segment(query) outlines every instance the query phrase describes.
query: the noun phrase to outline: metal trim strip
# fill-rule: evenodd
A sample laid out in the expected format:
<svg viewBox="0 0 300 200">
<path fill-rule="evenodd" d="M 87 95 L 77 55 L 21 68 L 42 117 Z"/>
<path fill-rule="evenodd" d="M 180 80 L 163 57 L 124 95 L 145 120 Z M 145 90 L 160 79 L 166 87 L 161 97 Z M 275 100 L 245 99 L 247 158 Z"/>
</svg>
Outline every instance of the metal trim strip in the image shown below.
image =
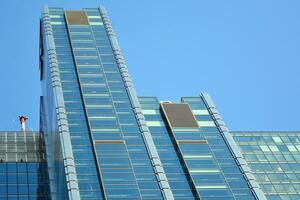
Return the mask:
<svg viewBox="0 0 300 200">
<path fill-rule="evenodd" d="M 156 176 L 160 186 L 164 199 L 169 200 L 175 200 L 169 184 L 165 175 L 164 175 L 165 179 L 160 179 L 160 174 L 166 175 L 163 168 L 151 135 L 149 130 L 147 126 L 143 126 L 147 123 L 146 122 L 141 110 L 141 106 L 138 99 L 129 74 L 128 73 L 127 66 L 125 65 L 125 61 L 118 43 L 114 33 L 109 19 L 106 11 L 104 7 L 100 7 L 99 9 L 101 17 L 102 17 L 104 26 L 108 35 L 111 45 L 113 49 L 116 60 L 124 83 L 126 87 L 127 93 L 131 102 L 137 121 L 139 125 L 142 136 L 150 158 L 152 162 L 152 166 L 155 171 L 161 171 Z M 153 163 L 157 164 L 155 165 Z"/>
<path fill-rule="evenodd" d="M 263 192 L 253 177 L 252 173 L 249 173 L 249 168 L 239 149 L 237 145 L 233 139 L 226 126 L 214 103 L 208 93 L 201 93 L 201 95 L 200 95 L 203 99 L 209 112 L 210 112 L 217 126 L 234 158 L 239 166 L 239 167 L 245 178 L 248 183 L 249 187 L 257 200 L 267 200 L 267 199 Z"/>
<path fill-rule="evenodd" d="M 51 74 L 52 84 L 55 100 L 57 118 L 58 122 L 58 126 L 60 137 L 60 143 L 62 151 L 64 162 L 64 167 L 66 178 L 68 191 L 68 195 L 71 200 L 79 200 L 80 196 L 77 176 L 76 172 L 72 148 L 70 135 L 68 127 L 68 124 L 66 120 L 66 113 L 64 105 L 64 97 L 63 99 L 60 77 L 58 72 L 59 72 L 57 61 L 55 46 L 52 28 L 50 22 L 49 10 L 48 6 L 43 7 L 42 19 L 42 23 L 45 33 L 45 38 L 47 43 L 48 49 L 47 53 L 49 58 L 49 65 Z"/>
</svg>

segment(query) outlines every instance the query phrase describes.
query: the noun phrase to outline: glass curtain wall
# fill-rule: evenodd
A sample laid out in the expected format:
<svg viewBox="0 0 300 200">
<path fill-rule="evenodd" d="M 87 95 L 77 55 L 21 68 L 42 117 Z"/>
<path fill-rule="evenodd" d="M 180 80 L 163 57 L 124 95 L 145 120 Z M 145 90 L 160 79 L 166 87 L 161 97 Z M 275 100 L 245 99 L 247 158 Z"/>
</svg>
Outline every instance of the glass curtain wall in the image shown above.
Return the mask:
<svg viewBox="0 0 300 200">
<path fill-rule="evenodd" d="M 254 176 L 268 199 L 273 200 L 295 200 L 300 198 L 300 132 L 276 131 L 275 132 L 269 131 L 233 131 L 231 133 L 234 139 L 239 146 Z"/>
<path fill-rule="evenodd" d="M 162 111 L 160 102 L 154 97 L 139 97 L 146 121 L 158 150 L 164 168 L 172 190 L 176 199 L 184 199 L 198 198 L 205 199 L 244 199 L 255 199 L 250 188 L 234 159 L 229 149 L 208 110 L 202 98 L 203 97 L 186 97 L 182 98 L 182 102 L 188 104 L 199 126 L 198 128 L 193 127 L 187 128 L 173 128 L 169 126 L 167 120 Z"/>
<path fill-rule="evenodd" d="M 64 103 L 73 152 L 81 199 L 98 199 L 104 197 L 111 199 L 163 199 L 162 194 L 145 145 L 121 74 L 99 9 L 84 9 L 80 11 L 70 11 L 81 15 L 81 19 L 72 19 L 68 12 L 58 8 L 49 8 L 50 22 L 53 32 L 56 53 Z M 81 21 L 76 25 L 76 20 Z"/>
<path fill-rule="evenodd" d="M 25 200 L 34 199 L 45 200 L 50 199 L 49 194 L 49 186 L 47 173 L 47 167 L 45 163 L 43 146 L 38 132 L 0 132 L 0 199 L 6 200 L 7 199 L 20 199 Z"/>
</svg>

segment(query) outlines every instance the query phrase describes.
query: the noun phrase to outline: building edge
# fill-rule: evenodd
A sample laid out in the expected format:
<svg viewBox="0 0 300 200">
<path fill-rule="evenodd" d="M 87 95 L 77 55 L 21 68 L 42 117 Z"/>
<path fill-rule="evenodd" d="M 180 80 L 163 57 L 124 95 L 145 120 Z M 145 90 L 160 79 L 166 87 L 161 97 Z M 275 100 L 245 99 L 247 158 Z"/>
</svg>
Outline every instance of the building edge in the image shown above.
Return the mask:
<svg viewBox="0 0 300 200">
<path fill-rule="evenodd" d="M 45 33 L 44 37 L 47 45 L 48 45 L 48 51 L 44 53 L 48 55 L 49 61 L 49 66 L 51 74 L 51 79 L 54 92 L 54 96 L 56 115 L 58 123 L 58 132 L 60 139 L 60 143 L 62 152 L 63 160 L 64 172 L 66 177 L 67 187 L 68 196 L 70 200 L 79 200 L 80 196 L 78 183 L 73 153 L 72 148 L 70 135 L 68 125 L 66 118 L 66 111 L 65 109 L 63 95 L 60 78 L 58 64 L 55 47 L 53 34 L 52 29 L 50 23 L 49 10 L 47 4 L 43 8 L 42 17 L 42 21 L 41 25 L 44 26 Z"/>
<path fill-rule="evenodd" d="M 267 200 L 266 196 L 265 195 L 261 189 L 255 178 L 251 172 L 251 170 L 248 166 L 246 161 L 243 156 L 239 148 L 235 142 L 226 125 L 222 117 L 219 113 L 212 99 L 208 93 L 204 92 L 203 91 L 200 95 L 203 99 L 216 124 L 226 143 L 235 160 L 238 165 L 248 184 L 252 192 L 257 200 Z"/>
<path fill-rule="evenodd" d="M 116 37 L 109 19 L 106 9 L 102 6 L 100 6 L 99 9 L 101 16 L 103 20 L 103 24 L 108 35 L 120 72 L 121 75 L 126 88 L 127 93 L 131 102 L 132 107 L 140 129 L 145 144 L 151 161 L 152 166 L 156 175 L 156 177 L 159 183 L 160 188 L 162 192 L 164 199 L 169 200 L 175 200 L 169 184 L 164 170 L 158 154 L 157 150 L 150 132 L 148 127 L 147 127 L 145 119 L 143 113 L 142 115 L 142 110 L 131 79 L 123 56 Z"/>
</svg>

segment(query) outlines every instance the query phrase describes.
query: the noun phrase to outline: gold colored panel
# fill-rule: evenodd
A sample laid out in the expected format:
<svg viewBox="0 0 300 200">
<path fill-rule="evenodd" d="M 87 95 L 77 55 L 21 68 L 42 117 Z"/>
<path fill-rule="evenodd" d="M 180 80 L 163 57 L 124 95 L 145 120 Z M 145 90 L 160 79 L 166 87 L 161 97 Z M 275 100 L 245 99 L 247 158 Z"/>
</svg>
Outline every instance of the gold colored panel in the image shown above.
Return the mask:
<svg viewBox="0 0 300 200">
<path fill-rule="evenodd" d="M 188 104 L 184 103 L 161 103 L 161 107 L 166 118 L 170 127 L 173 128 L 199 128 L 199 126 Z"/>
<path fill-rule="evenodd" d="M 65 11 L 65 14 L 68 26 L 69 25 L 89 25 L 88 19 L 86 13 L 83 11 Z"/>
</svg>

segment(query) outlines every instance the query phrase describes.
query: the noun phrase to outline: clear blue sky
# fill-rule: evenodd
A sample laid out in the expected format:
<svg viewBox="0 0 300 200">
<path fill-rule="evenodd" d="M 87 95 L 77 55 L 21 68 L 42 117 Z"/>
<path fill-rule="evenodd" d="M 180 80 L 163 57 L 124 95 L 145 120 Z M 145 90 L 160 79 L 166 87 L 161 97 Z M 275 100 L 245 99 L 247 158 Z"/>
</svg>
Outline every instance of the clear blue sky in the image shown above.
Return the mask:
<svg viewBox="0 0 300 200">
<path fill-rule="evenodd" d="M 150 1 L 132 0 L 105 0 L 101 1 L 83 0 L 44 0 L 6 0 L 1 2 L 0 57 L 1 55 L 0 78 L 1 95 L 0 104 L 0 130 L 19 130 L 19 125 L 16 119 L 19 114 L 25 114 L 30 118 L 28 122 L 29 129 L 39 130 L 39 97 L 40 93 L 38 56 L 39 20 L 41 9 L 44 4 L 71 9 L 78 9 L 84 7 L 95 7 L 101 4 L 107 8 L 137 91 L 140 96 L 157 96 L 162 100 L 178 101 L 181 96 L 194 96 L 203 91 L 210 93 L 229 128 L 233 130 L 300 130 L 300 77 L 300 1 L 296 0 L 283 1 L 273 0 L 230 1 L 172 0 L 154 0 Z"/>
</svg>

